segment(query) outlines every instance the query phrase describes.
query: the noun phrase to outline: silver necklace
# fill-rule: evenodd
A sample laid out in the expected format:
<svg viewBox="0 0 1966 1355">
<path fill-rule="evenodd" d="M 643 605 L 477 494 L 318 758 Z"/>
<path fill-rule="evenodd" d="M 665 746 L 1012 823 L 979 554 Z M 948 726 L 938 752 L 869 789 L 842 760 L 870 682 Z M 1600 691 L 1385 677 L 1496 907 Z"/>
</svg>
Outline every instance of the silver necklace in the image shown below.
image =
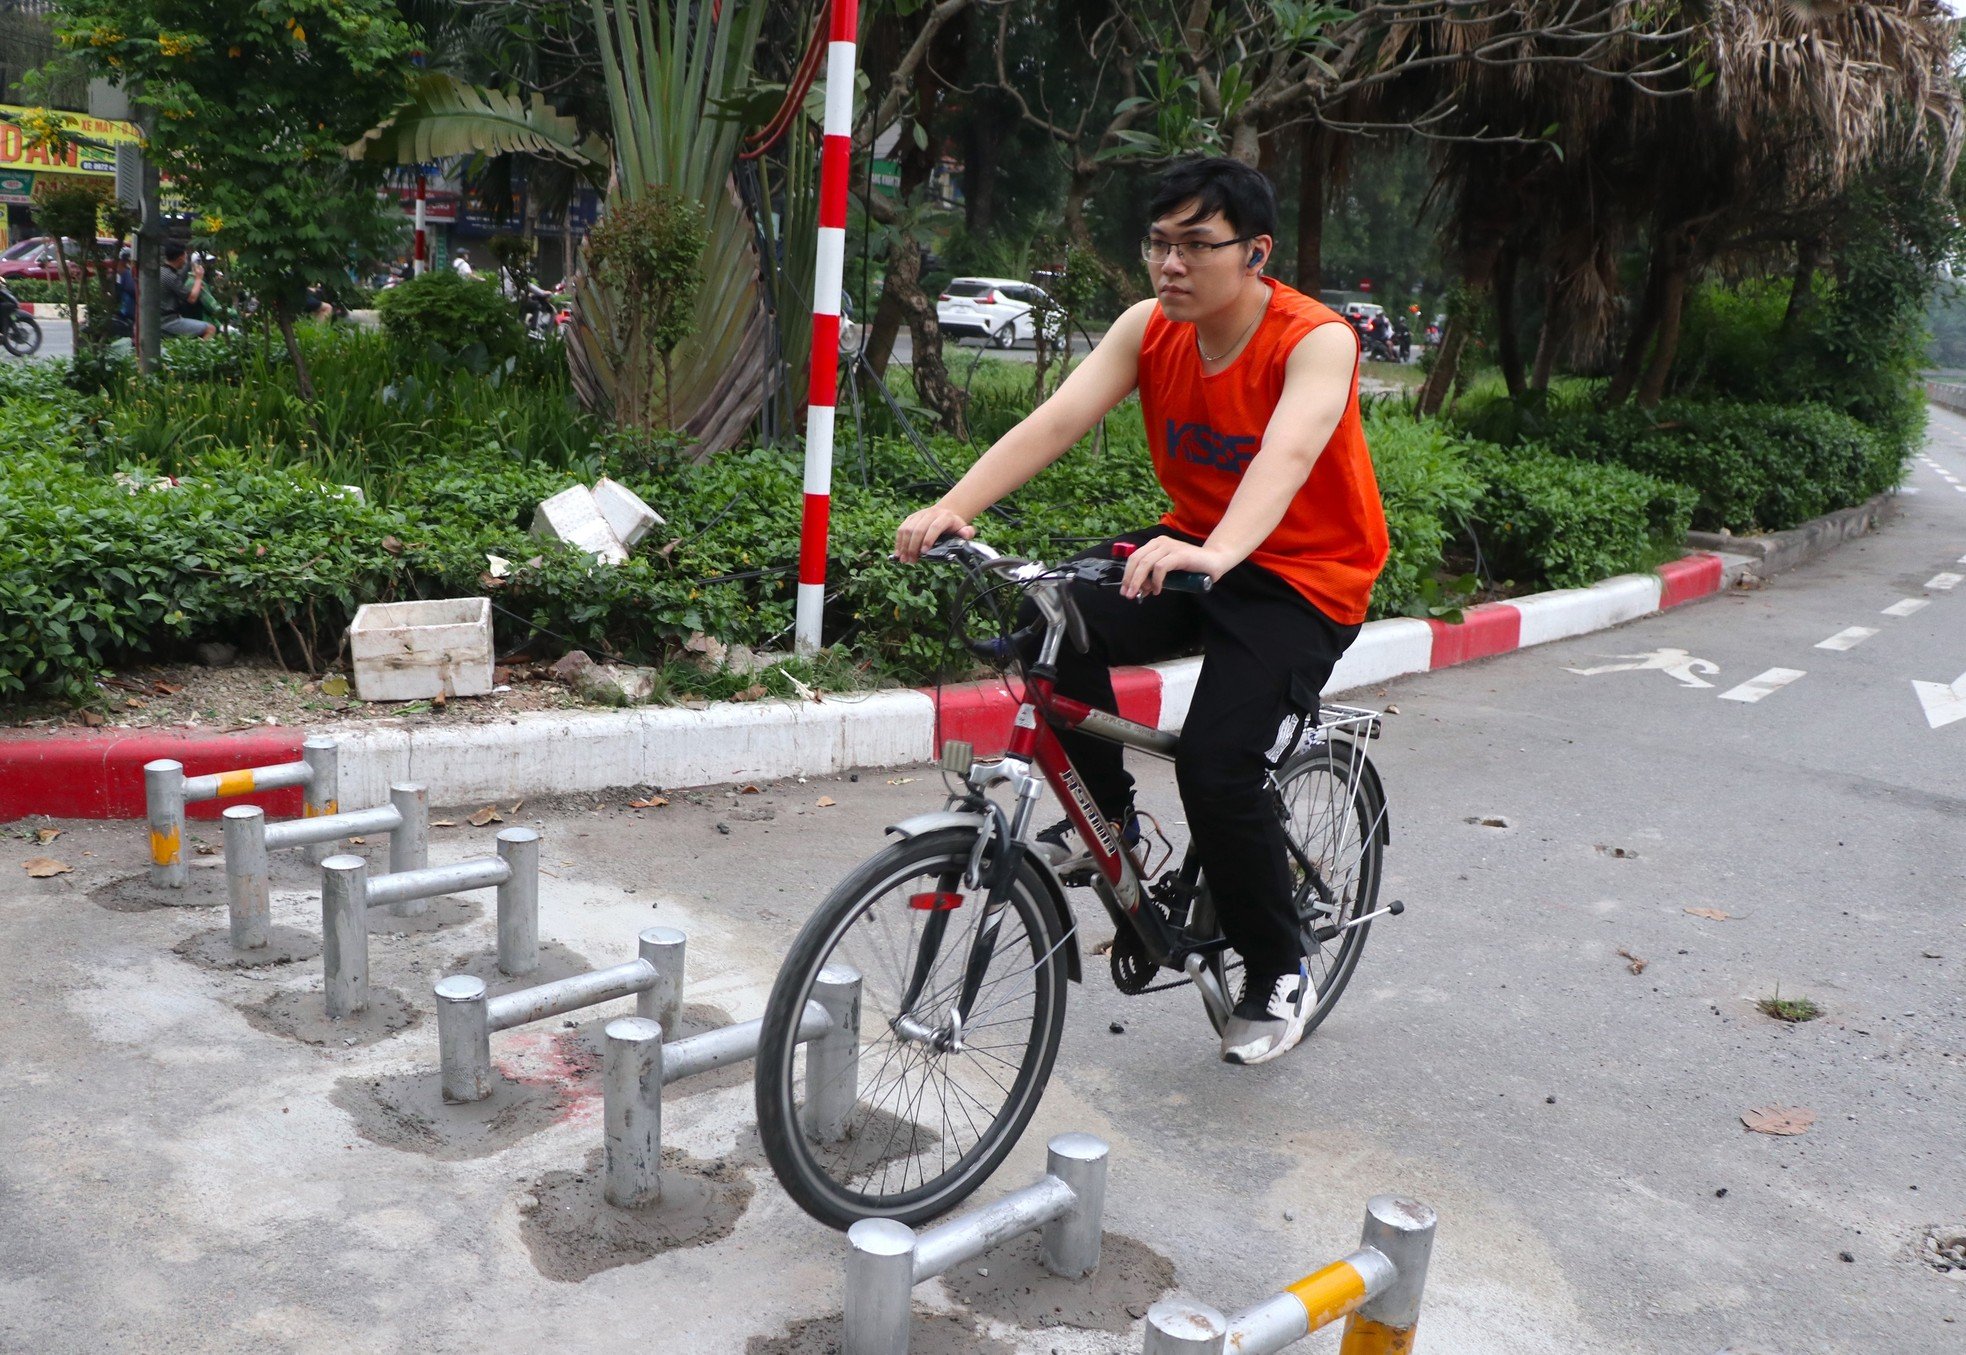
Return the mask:
<svg viewBox="0 0 1966 1355">
<path fill-rule="evenodd" d="M 1266 296 L 1263 306 L 1245 329 L 1220 356 L 1211 356 L 1202 345 L 1197 327 L 1196 331 L 1196 345 L 1198 353 L 1205 362 L 1216 362 L 1234 352 L 1249 335 L 1267 312 L 1269 298 Z"/>
</svg>

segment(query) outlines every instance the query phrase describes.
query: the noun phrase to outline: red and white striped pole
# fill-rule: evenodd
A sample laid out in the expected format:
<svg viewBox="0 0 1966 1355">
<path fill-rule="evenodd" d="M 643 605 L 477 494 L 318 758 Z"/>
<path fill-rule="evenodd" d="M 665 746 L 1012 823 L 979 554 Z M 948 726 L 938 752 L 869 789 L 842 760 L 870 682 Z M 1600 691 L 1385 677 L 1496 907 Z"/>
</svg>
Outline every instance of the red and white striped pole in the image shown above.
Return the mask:
<svg viewBox="0 0 1966 1355">
<path fill-rule="evenodd" d="M 826 571 L 837 387 L 840 316 L 850 162 L 850 140 L 855 76 L 858 0 L 829 0 L 827 61 L 804 475 L 804 501 L 795 624 L 796 648 L 809 655 L 820 647 Z"/>
<path fill-rule="evenodd" d="M 428 252 L 426 222 L 426 174 L 419 168 L 416 179 L 414 202 L 414 247 L 412 271 L 414 275 L 421 275 L 428 267 Z"/>
</svg>

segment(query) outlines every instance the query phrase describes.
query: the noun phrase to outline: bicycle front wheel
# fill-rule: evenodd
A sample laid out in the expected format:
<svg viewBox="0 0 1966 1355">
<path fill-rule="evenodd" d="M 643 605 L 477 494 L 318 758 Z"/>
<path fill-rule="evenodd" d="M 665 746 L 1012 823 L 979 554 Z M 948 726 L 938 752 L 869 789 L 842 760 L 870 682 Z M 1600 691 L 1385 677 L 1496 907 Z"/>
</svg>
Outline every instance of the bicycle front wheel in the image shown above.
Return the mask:
<svg viewBox="0 0 1966 1355">
<path fill-rule="evenodd" d="M 875 1216 L 916 1224 L 950 1209 L 982 1184 L 1006 1156 L 1033 1115 L 1056 1057 L 1062 1032 L 1067 976 L 1066 939 L 1037 866 L 1025 860 L 1012 883 L 979 994 L 957 1032 L 951 1021 L 983 908 L 983 892 L 961 890 L 977 834 L 956 827 L 897 842 L 867 861 L 834 891 L 803 927 L 774 984 L 763 1020 L 754 1088 L 762 1143 L 781 1184 L 806 1213 L 836 1228 Z M 862 979 L 858 1045 L 849 1058 L 826 1069 L 822 1086 L 807 1075 L 814 1062 L 797 1044 L 796 1028 L 823 970 L 852 969 Z M 940 913 L 923 905 L 948 903 L 960 900 Z"/>
<path fill-rule="evenodd" d="M 1330 1013 L 1357 965 L 1371 922 L 1362 920 L 1376 908 L 1382 865 L 1385 806 L 1365 753 L 1350 741 L 1332 738 L 1291 758 L 1275 775 L 1278 806 L 1291 847 L 1290 860 L 1303 949 L 1318 1000 L 1306 1024 L 1306 1035 Z"/>
</svg>

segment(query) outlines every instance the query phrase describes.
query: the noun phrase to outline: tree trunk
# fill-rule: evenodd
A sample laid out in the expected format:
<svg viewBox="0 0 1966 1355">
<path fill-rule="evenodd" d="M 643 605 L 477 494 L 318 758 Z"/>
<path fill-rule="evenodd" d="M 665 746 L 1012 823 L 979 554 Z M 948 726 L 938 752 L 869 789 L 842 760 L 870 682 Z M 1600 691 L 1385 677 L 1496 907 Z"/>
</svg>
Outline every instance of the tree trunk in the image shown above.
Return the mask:
<svg viewBox="0 0 1966 1355">
<path fill-rule="evenodd" d="M 1673 250 L 1673 259 L 1663 282 L 1655 345 L 1636 397 L 1636 404 L 1641 408 L 1650 409 L 1656 407 L 1663 397 L 1676 353 L 1691 265 L 1687 251 L 1682 248 Z"/>
<path fill-rule="evenodd" d="M 893 298 L 910 331 L 913 349 L 912 373 L 915 389 L 923 404 L 936 413 L 941 428 L 956 438 L 968 438 L 965 414 L 966 393 L 950 379 L 944 360 L 935 300 L 920 288 L 921 247 L 910 233 L 899 232 L 891 240 L 883 301 Z"/>
<path fill-rule="evenodd" d="M 1239 119 L 1232 129 L 1228 152 L 1230 157 L 1252 167 L 1257 166 L 1261 156 L 1260 131 L 1254 123 L 1246 119 Z"/>
<path fill-rule="evenodd" d="M 1636 384 L 1643 368 L 1644 356 L 1657 329 L 1662 301 L 1668 249 L 1666 228 L 1660 228 L 1654 244 L 1644 291 L 1629 334 L 1604 399 L 1605 407 L 1614 407 L 1625 402 Z"/>
<path fill-rule="evenodd" d="M 315 400 L 315 393 L 309 369 L 297 338 L 292 315 L 284 305 L 276 308 L 276 319 L 296 375 L 297 392 L 302 400 L 310 404 Z"/>
<path fill-rule="evenodd" d="M 1517 333 L 1516 286 L 1519 262 L 1519 247 L 1511 242 L 1502 248 L 1496 256 L 1492 288 L 1497 319 L 1497 358 L 1510 398 L 1519 402 L 1525 397 L 1527 386 Z"/>
<path fill-rule="evenodd" d="M 1472 325 L 1466 317 L 1449 317 L 1434 364 L 1421 388 L 1416 405 L 1416 414 L 1429 417 L 1439 414 L 1454 383 L 1459 361 Z"/>
<path fill-rule="evenodd" d="M 973 237 L 990 231 L 994 224 L 995 190 L 999 175 L 999 149 L 1012 122 L 1012 118 L 992 116 L 971 116 L 965 128 L 964 204 L 966 228 Z"/>
<path fill-rule="evenodd" d="M 1301 130 L 1296 263 L 1294 280 L 1296 290 L 1316 299 L 1322 288 L 1322 240 L 1325 209 L 1325 181 L 1328 164 L 1325 136 L 1317 126 L 1307 125 Z"/>
<path fill-rule="evenodd" d="M 1793 335 L 1814 308 L 1815 302 L 1813 282 L 1824 256 L 1824 242 L 1819 238 L 1809 238 L 1796 241 L 1797 261 L 1787 305 L 1780 328 L 1780 337 L 1785 341 Z"/>
<path fill-rule="evenodd" d="M 1543 296 L 1543 312 L 1530 381 L 1530 390 L 1535 393 L 1546 393 L 1553 371 L 1556 353 L 1562 338 L 1557 309 L 1559 295 L 1556 276 L 1552 274 L 1546 281 Z"/>
<path fill-rule="evenodd" d="M 57 231 L 54 238 L 57 264 L 62 276 L 68 304 L 72 351 L 79 354 L 84 350 L 83 331 L 76 295 L 75 281 L 69 269 L 61 234 Z"/>
</svg>

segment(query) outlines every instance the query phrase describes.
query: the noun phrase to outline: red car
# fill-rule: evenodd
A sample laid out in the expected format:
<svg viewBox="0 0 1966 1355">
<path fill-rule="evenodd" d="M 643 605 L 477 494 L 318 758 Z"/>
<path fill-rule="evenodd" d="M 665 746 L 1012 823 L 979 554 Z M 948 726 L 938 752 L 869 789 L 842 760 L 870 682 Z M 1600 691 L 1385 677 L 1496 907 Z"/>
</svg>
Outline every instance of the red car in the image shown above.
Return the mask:
<svg viewBox="0 0 1966 1355">
<path fill-rule="evenodd" d="M 0 253 L 0 279 L 19 278 L 57 280 L 60 276 L 53 237 L 33 237 L 17 242 Z M 80 243 L 64 237 L 63 248 L 72 269 L 79 274 L 82 270 Z M 115 239 L 98 237 L 98 248 L 104 260 L 114 262 L 122 243 Z"/>
</svg>

